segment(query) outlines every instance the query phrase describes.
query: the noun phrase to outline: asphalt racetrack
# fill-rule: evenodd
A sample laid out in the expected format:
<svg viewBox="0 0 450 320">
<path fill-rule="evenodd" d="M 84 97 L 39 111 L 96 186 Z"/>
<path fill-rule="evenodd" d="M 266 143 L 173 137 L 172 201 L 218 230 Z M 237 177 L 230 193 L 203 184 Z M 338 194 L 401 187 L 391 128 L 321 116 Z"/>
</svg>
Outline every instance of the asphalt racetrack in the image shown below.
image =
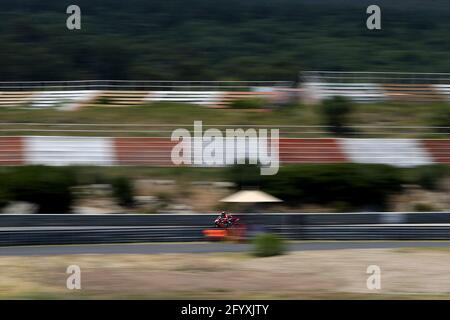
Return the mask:
<svg viewBox="0 0 450 320">
<path fill-rule="evenodd" d="M 109 244 L 87 245 L 70 245 L 36 246 L 0 247 L 0 256 L 66 255 L 75 254 L 143 254 L 166 253 L 203 253 L 226 252 L 243 252 L 251 250 L 251 244 L 221 243 L 222 242 L 197 243 L 156 243 L 134 244 Z M 290 251 L 315 250 L 363 249 L 410 248 L 424 247 L 429 248 L 450 248 L 450 241 L 328 241 L 312 241 L 310 242 L 290 242 L 288 245 Z"/>
</svg>

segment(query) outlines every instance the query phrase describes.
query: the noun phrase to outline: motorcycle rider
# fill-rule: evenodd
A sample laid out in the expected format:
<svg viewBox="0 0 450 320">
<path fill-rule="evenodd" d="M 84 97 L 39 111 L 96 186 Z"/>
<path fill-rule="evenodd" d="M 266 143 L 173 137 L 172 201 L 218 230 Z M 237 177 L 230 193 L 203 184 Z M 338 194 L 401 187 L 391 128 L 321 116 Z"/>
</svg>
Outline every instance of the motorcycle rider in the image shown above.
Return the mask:
<svg viewBox="0 0 450 320">
<path fill-rule="evenodd" d="M 218 218 L 222 221 L 224 221 L 226 225 L 231 225 L 231 221 L 229 220 L 233 217 L 232 216 L 228 214 L 224 211 L 222 211 L 220 216 Z"/>
</svg>

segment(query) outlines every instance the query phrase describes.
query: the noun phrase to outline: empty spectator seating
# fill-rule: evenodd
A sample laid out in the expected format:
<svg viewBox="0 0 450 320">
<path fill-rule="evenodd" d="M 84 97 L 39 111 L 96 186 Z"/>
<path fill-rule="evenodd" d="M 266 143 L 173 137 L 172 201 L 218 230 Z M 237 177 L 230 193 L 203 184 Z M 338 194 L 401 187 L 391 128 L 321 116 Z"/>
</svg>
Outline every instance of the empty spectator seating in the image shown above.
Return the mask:
<svg viewBox="0 0 450 320">
<path fill-rule="evenodd" d="M 222 101 L 223 92 L 217 91 L 151 91 L 148 95 L 144 100 L 150 102 L 175 102 L 188 103 L 207 106 L 216 105 Z"/>
<path fill-rule="evenodd" d="M 317 82 L 310 82 L 303 85 L 313 100 L 322 100 L 336 96 L 342 96 L 354 101 L 364 103 L 380 101 L 386 100 L 386 97 L 382 87 L 377 84 L 369 83 L 339 83 Z"/>
<path fill-rule="evenodd" d="M 139 105 L 145 102 L 144 100 L 148 95 L 148 91 L 124 91 L 102 91 L 98 94 L 96 99 L 89 105 L 102 106 L 111 106 L 115 107 L 128 106 Z"/>
<path fill-rule="evenodd" d="M 449 101 L 450 101 L 450 84 L 436 84 L 432 86 L 434 87 L 434 89 L 441 95 L 444 97 L 444 100 Z"/>
<path fill-rule="evenodd" d="M 159 102 L 188 103 L 210 107 L 222 108 L 226 108 L 232 101 L 253 98 L 261 98 L 267 100 L 279 98 L 286 94 L 276 91 L 250 91 L 246 92 L 226 91 L 122 91 L 107 91 L 83 90 L 81 91 L 47 91 L 25 92 L 0 92 L 0 106 L 13 107 L 47 108 L 52 107 L 58 107 L 65 110 L 72 110 L 82 106 L 109 106 L 116 107 L 142 105 L 146 103 Z"/>
<path fill-rule="evenodd" d="M 434 85 L 422 84 L 384 84 L 383 88 L 387 97 L 392 100 L 405 101 L 419 102 L 434 101 L 440 101 L 445 100 L 444 96 L 437 90 L 436 91 Z"/>
<path fill-rule="evenodd" d="M 23 106 L 28 105 L 29 101 L 29 99 L 32 95 L 34 93 L 30 92 L 26 92 L 20 91 L 16 92 L 12 91 L 2 91 L 4 92 L 0 92 L 0 107 L 12 107 Z"/>
<path fill-rule="evenodd" d="M 28 100 L 29 106 L 33 108 L 39 108 L 58 107 L 62 109 L 68 110 L 72 110 L 77 108 L 90 101 L 95 98 L 98 93 L 97 91 L 87 90 L 81 91 L 48 91 L 36 92 L 31 95 Z"/>
<path fill-rule="evenodd" d="M 217 103 L 217 107 L 227 107 L 231 103 L 237 100 L 252 99 L 260 99 L 268 101 L 274 100 L 278 98 L 284 94 L 281 92 L 268 90 L 266 91 L 260 91 L 238 92 L 234 92 L 232 91 L 223 93 L 223 98 L 221 102 Z"/>
</svg>

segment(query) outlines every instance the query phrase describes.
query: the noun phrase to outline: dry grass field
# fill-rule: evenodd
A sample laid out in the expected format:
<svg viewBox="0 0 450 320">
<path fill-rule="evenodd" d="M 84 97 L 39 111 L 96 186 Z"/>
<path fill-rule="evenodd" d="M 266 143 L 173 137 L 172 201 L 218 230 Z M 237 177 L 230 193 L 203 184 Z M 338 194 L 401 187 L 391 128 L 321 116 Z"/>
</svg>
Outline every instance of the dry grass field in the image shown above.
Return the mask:
<svg viewBox="0 0 450 320">
<path fill-rule="evenodd" d="M 359 250 L 314 251 L 294 252 L 281 256 L 266 258 L 256 258 L 244 253 L 187 254 L 113 255 L 78 255 L 56 256 L 0 257 L 0 299 L 38 299 L 180 299 L 184 298 L 195 299 L 342 299 L 347 298 L 370 299 L 427 299 L 431 298 L 450 299 L 450 249 L 383 249 Z M 79 265 L 81 269 L 81 290 L 67 290 L 66 285 L 66 268 L 70 265 Z M 381 269 L 381 290 L 367 290 L 366 281 L 369 276 L 366 272 L 369 265 L 378 265 Z"/>
</svg>

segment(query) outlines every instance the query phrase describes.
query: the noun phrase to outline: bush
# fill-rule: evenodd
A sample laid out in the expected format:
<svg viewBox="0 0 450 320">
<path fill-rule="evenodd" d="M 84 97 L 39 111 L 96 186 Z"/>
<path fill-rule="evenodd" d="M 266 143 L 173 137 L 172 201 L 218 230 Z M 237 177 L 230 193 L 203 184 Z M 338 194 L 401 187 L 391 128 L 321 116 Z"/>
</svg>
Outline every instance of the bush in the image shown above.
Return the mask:
<svg viewBox="0 0 450 320">
<path fill-rule="evenodd" d="M 426 166 L 422 166 L 412 169 L 406 169 L 405 174 L 405 182 L 412 184 L 416 184 L 427 190 L 437 190 L 439 186 L 439 182 L 445 177 L 449 176 L 450 172 L 448 168 L 444 165 L 428 165 Z"/>
<path fill-rule="evenodd" d="M 419 171 L 418 184 L 422 187 L 429 190 L 434 190 L 438 189 L 439 182 L 446 176 L 447 172 L 446 168 L 442 166 L 428 166 L 424 167 L 417 170 Z"/>
<path fill-rule="evenodd" d="M 29 167 L 21 167 L 13 170 L 5 174 L 3 178 L 7 181 L 3 193 L 6 194 L 10 201 L 22 201 L 34 203 L 39 206 L 38 213 L 65 213 L 70 211 L 74 198 L 70 188 L 76 184 L 76 180 L 72 170 L 69 168 L 61 168 L 38 166 L 31 166 Z"/>
<path fill-rule="evenodd" d="M 419 212 L 431 212 L 435 211 L 435 209 L 431 204 L 423 203 L 418 203 L 414 205 L 414 211 Z"/>
<path fill-rule="evenodd" d="M 285 251 L 285 247 L 284 242 L 273 234 L 269 233 L 260 233 L 255 236 L 253 240 L 253 255 L 260 257 L 265 257 L 279 255 L 283 254 Z"/>
<path fill-rule="evenodd" d="M 277 175 L 262 177 L 261 189 L 283 200 L 289 205 L 309 204 L 332 205 L 339 204 L 339 208 L 353 208 L 359 210 L 369 208 L 379 210 L 385 209 L 388 197 L 393 193 L 401 191 L 403 181 L 399 170 L 393 167 L 382 165 L 348 164 L 323 164 L 321 165 L 295 165 L 282 167 Z"/>
<path fill-rule="evenodd" d="M 330 127 L 329 129 L 332 133 L 337 134 L 347 134 L 352 131 L 346 127 L 349 121 L 348 118 L 352 110 L 352 105 L 350 101 L 342 97 L 334 97 L 323 101 L 321 107 L 321 111 L 323 119 L 325 125 Z"/>
<path fill-rule="evenodd" d="M 107 105 L 111 103 L 111 99 L 109 97 L 105 96 L 99 96 L 96 100 L 97 103 L 101 105 Z"/>
<path fill-rule="evenodd" d="M 236 164 L 229 167 L 226 171 L 226 178 L 230 180 L 235 183 L 239 190 L 245 187 L 254 187 L 260 185 L 260 169 L 259 165 L 249 164 L 247 159 L 245 164 Z"/>
<path fill-rule="evenodd" d="M 134 189 L 132 183 L 129 178 L 123 177 L 118 177 L 113 180 L 112 183 L 113 195 L 116 199 L 119 205 L 125 207 L 132 207 L 134 204 Z"/>
<path fill-rule="evenodd" d="M 9 196 L 5 187 L 0 186 L 0 210 L 5 206 L 8 204 L 8 200 Z"/>
<path fill-rule="evenodd" d="M 434 111 L 433 114 L 433 125 L 439 127 L 450 127 L 450 109 L 447 105 L 443 105 L 441 106 L 436 106 Z M 440 128 L 436 130 L 442 132 L 447 134 L 448 130 L 449 129 L 444 128 Z"/>
</svg>

